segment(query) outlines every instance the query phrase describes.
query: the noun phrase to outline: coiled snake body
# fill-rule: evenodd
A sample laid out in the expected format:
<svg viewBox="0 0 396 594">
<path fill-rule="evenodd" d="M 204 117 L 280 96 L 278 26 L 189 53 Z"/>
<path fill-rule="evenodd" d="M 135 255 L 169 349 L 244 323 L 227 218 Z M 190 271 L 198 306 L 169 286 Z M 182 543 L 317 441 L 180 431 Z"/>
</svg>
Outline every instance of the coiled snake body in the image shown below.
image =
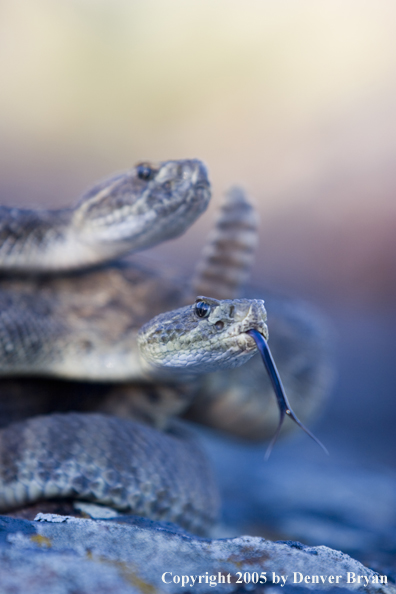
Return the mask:
<svg viewBox="0 0 396 594">
<path fill-rule="evenodd" d="M 261 299 L 235 299 L 249 268 L 257 232 L 254 211 L 238 191 L 231 192 L 190 287 L 140 265 L 127 263 L 86 268 L 131 251 L 139 251 L 182 233 L 206 208 L 211 192 L 205 168 L 200 161 L 170 161 L 157 165 L 141 164 L 125 174 L 99 184 L 84 197 L 77 208 L 66 211 L 34 212 L 2 209 L 0 224 L 0 266 L 13 273 L 0 279 L 0 373 L 4 376 L 29 376 L 22 384 L 28 411 L 10 412 L 13 420 L 52 409 L 43 405 L 43 392 L 54 389 L 54 380 L 38 380 L 32 376 L 52 376 L 72 380 L 66 385 L 72 396 L 71 409 L 85 409 L 76 392 L 92 392 L 92 386 L 81 382 L 105 382 L 106 388 L 93 407 L 98 413 L 51 414 L 11 424 L 0 432 L 0 511 L 7 511 L 44 498 L 71 497 L 109 505 L 122 511 L 175 522 L 195 532 L 205 532 L 215 519 L 219 508 L 216 486 L 206 459 L 184 426 L 172 418 L 187 409 L 186 416 L 207 424 L 255 439 L 266 438 L 274 425 L 273 413 L 266 414 L 271 423 L 258 422 L 257 408 L 266 410 L 265 379 L 262 374 L 259 387 L 239 380 L 243 398 L 234 398 L 240 369 L 257 351 L 255 340 L 246 332 L 254 329 L 267 338 L 266 313 Z M 327 387 L 327 367 L 320 348 L 322 340 L 317 324 L 309 322 L 292 308 L 282 307 L 279 316 L 281 333 L 280 354 L 288 343 L 287 365 L 294 364 L 290 395 L 302 386 L 309 397 L 300 405 L 302 417 L 316 407 Z M 20 388 L 15 378 L 3 381 L 3 412 Z M 201 297 L 191 306 L 191 291 L 201 292 L 201 288 L 215 297 Z M 252 358 L 249 376 L 263 372 Z M 133 417 L 135 421 L 108 416 L 102 412 Z M 239 408 L 245 423 L 235 423 Z M 296 319 L 300 326 L 299 338 L 294 337 Z M 306 361 L 311 354 L 313 359 L 307 369 Z"/>
</svg>

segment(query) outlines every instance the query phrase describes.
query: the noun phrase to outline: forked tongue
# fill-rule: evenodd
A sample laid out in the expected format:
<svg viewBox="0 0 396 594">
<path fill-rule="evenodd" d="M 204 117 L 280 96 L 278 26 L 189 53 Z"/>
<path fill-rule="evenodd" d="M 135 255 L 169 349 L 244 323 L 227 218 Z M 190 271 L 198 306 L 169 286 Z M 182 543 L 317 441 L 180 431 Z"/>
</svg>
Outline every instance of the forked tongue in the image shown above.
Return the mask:
<svg viewBox="0 0 396 594">
<path fill-rule="evenodd" d="M 305 427 L 292 410 L 280 378 L 278 371 L 267 343 L 262 334 L 256 330 L 252 329 L 247 332 L 255 341 L 262 358 L 268 374 L 275 393 L 280 413 L 280 420 L 274 436 L 271 441 L 267 449 L 264 460 L 268 460 L 274 445 L 279 435 L 285 416 L 286 414 L 311 437 L 324 451 L 327 455 L 328 452 L 324 445 Z"/>
</svg>

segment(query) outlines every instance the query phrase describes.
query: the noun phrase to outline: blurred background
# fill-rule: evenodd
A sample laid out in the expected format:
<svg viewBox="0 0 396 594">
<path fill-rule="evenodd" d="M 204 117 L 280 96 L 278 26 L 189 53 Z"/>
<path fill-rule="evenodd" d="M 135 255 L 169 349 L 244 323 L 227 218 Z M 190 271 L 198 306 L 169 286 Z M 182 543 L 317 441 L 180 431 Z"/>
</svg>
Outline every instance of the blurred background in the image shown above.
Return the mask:
<svg viewBox="0 0 396 594">
<path fill-rule="evenodd" d="M 253 276 L 254 284 L 267 286 L 281 294 L 310 300 L 328 316 L 336 341 L 335 356 L 338 374 L 333 396 L 315 431 L 332 452 L 333 460 L 350 460 L 352 471 L 366 467 L 393 474 L 395 466 L 396 366 L 396 37 L 395 33 L 396 5 L 392 0 L 165 0 L 0 0 L 0 202 L 14 206 L 57 207 L 72 204 L 93 182 L 139 161 L 197 157 L 208 163 L 215 197 L 207 213 L 186 235 L 145 255 L 188 272 L 193 267 L 223 193 L 231 184 L 242 184 L 251 195 L 261 214 L 261 240 Z M 320 456 L 301 434 L 294 442 L 302 445 L 287 455 Z M 253 454 L 247 449 L 228 471 L 235 474 L 235 464 L 247 465 Z M 277 452 L 273 454 L 275 472 Z"/>
</svg>

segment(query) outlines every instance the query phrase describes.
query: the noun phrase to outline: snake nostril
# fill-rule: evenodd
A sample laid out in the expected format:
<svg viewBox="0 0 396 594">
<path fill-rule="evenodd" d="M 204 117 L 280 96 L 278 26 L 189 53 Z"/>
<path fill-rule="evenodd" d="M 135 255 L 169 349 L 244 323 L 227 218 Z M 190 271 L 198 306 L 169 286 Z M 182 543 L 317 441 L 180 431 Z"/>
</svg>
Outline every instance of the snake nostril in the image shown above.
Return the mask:
<svg viewBox="0 0 396 594">
<path fill-rule="evenodd" d="M 215 324 L 216 329 L 220 331 L 221 330 L 224 328 L 224 322 L 220 321 L 217 321 Z"/>
</svg>

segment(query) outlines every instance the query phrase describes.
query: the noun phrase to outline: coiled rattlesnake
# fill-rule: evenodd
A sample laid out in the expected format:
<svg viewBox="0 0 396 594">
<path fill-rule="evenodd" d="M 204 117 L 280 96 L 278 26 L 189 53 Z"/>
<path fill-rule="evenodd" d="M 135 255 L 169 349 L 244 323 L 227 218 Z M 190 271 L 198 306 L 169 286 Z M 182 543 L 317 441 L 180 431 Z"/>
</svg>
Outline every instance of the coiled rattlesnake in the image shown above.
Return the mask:
<svg viewBox="0 0 396 594">
<path fill-rule="evenodd" d="M 140 164 L 131 171 L 96 186 L 74 210 L 35 212 L 2 209 L 0 224 L 0 262 L 4 269 L 15 273 L 0 280 L 0 371 L 2 375 L 55 376 L 72 379 L 122 383 L 125 397 L 125 381 L 134 394 L 127 402 L 133 417 L 167 431 L 163 434 L 139 423 L 93 414 L 52 415 L 10 425 L 0 433 L 0 510 L 8 510 L 47 497 L 72 497 L 104 503 L 125 511 L 173 521 L 201 533 L 214 521 L 218 506 L 215 484 L 203 455 L 191 439 L 187 439 L 185 429 L 170 419 L 193 401 L 196 418 L 215 426 L 216 390 L 222 374 L 211 374 L 209 383 L 198 378 L 203 374 L 223 368 L 231 369 L 251 358 L 257 350 L 255 340 L 246 333 L 254 329 L 267 338 L 266 315 L 262 300 L 199 298 L 195 304 L 176 309 L 186 301 L 188 290 L 161 275 L 132 264 L 114 264 L 86 270 L 86 266 L 109 260 L 126 252 L 141 250 L 182 233 L 205 209 L 211 193 L 206 171 L 199 161 L 170 161 L 158 165 Z M 239 224 L 224 225 L 227 215 L 218 221 L 216 238 L 210 242 L 212 253 L 205 252 L 206 265 L 199 267 L 193 285 L 198 291 L 204 283 L 216 297 L 235 296 L 249 266 L 256 230 L 251 207 L 233 192 L 231 213 L 242 209 L 246 216 L 236 218 Z M 316 385 L 310 378 L 316 396 L 325 390 L 325 364 L 315 368 Z M 226 253 L 231 260 L 210 278 L 220 254 Z M 118 399 L 113 395 L 101 408 L 112 413 Z M 34 392 L 38 380 L 27 379 L 23 387 Z M 220 415 L 222 428 L 234 431 L 234 421 L 227 426 L 226 415 Z M 244 253 L 243 258 L 235 262 L 232 255 Z M 253 438 L 266 433 L 255 428 Z M 154 384 L 158 398 L 151 399 Z M 137 347 L 137 332 L 142 326 L 139 343 Z M 223 407 L 230 398 L 222 396 Z M 226 276 L 231 269 L 239 274 Z"/>
</svg>

